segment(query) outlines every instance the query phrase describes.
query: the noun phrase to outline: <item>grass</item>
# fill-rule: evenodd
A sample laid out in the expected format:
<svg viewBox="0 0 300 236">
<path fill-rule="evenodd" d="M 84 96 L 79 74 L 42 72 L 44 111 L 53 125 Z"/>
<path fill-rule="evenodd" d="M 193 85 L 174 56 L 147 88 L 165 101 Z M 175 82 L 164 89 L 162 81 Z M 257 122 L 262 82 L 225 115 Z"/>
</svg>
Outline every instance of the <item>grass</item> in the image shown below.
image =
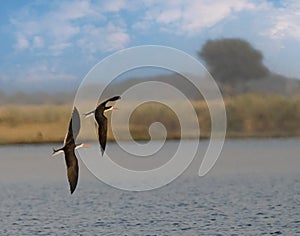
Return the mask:
<svg viewBox="0 0 300 236">
<path fill-rule="evenodd" d="M 13 105 L 11 106 L 0 107 L 0 144 L 15 143 L 29 143 L 52 142 L 56 142 L 60 141 L 64 139 L 65 132 L 68 126 L 68 122 L 70 115 L 72 107 L 69 105 L 54 105 L 50 106 L 46 105 L 28 106 Z"/>
<path fill-rule="evenodd" d="M 227 116 L 227 138 L 233 138 L 260 137 L 283 137 L 300 136 L 300 96 L 286 97 L 275 95 L 249 94 L 226 98 L 225 101 Z M 0 144 L 25 143 L 62 142 L 66 132 L 72 108 L 72 105 L 12 105 L 0 107 Z M 148 140 L 150 137 L 148 131 L 151 124 L 156 121 L 163 123 L 167 131 L 167 139 L 174 139 L 180 138 L 180 124 L 176 115 L 171 109 L 164 105 L 157 103 L 147 103 L 138 107 L 131 115 L 129 124 L 130 132 L 134 139 L 139 140 Z M 202 101 L 194 101 L 192 103 L 198 116 L 199 124 L 201 128 L 201 138 L 208 138 L 210 133 L 210 117 L 206 103 Z M 185 106 L 179 102 L 176 106 L 180 112 L 185 114 Z M 117 124 L 121 134 L 126 127 L 122 124 Z M 110 128 L 108 135 L 109 140 L 113 140 L 113 136 Z M 130 103 L 126 103 L 121 109 L 126 109 L 130 107 Z M 196 138 L 193 135 L 193 130 L 190 130 L 190 135 L 186 138 Z M 93 134 L 86 133 L 84 137 L 87 139 Z"/>
<path fill-rule="evenodd" d="M 286 97 L 274 95 L 259 95 L 247 94 L 225 100 L 228 120 L 227 125 L 227 133 L 228 137 L 275 137 L 300 136 L 300 96 Z"/>
</svg>

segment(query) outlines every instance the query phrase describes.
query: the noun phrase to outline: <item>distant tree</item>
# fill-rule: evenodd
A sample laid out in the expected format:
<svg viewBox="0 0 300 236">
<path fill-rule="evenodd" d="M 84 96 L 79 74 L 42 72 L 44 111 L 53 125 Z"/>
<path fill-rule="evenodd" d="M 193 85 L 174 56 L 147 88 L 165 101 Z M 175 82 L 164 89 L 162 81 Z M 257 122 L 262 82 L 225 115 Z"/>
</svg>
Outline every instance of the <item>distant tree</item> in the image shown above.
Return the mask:
<svg viewBox="0 0 300 236">
<path fill-rule="evenodd" d="M 263 57 L 261 52 L 255 49 L 246 41 L 241 39 L 237 39 L 233 38 L 233 39 L 208 40 L 197 54 L 204 59 L 207 65 L 210 72 L 215 79 L 223 83 L 228 85 L 232 85 L 237 82 L 241 82 L 250 79 L 259 79 L 268 75 L 270 70 L 263 65 L 262 61 Z"/>
</svg>

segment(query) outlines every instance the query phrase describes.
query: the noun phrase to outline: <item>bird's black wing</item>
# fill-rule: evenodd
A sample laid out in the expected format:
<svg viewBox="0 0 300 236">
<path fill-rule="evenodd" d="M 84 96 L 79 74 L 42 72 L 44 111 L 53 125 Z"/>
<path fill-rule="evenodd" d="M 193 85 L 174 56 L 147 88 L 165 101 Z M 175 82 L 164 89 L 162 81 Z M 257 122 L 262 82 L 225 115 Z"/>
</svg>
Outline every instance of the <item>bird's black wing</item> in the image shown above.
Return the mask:
<svg viewBox="0 0 300 236">
<path fill-rule="evenodd" d="M 77 158 L 76 158 L 74 150 L 74 149 L 69 148 L 71 149 L 67 149 L 65 153 L 65 159 L 67 167 L 67 175 L 70 187 L 70 189 L 71 195 L 75 190 L 77 185 L 78 179 L 78 173 L 79 171 Z M 75 144 L 74 147 L 75 149 Z"/>
<path fill-rule="evenodd" d="M 73 135 L 72 124 L 72 119 L 70 119 L 69 124 L 68 131 L 65 137 L 64 142 L 64 146 L 65 146 L 69 143 L 73 141 L 74 141 Z"/>
<path fill-rule="evenodd" d="M 70 142 L 75 141 L 79 133 L 80 129 L 80 118 L 79 113 L 76 107 L 74 107 L 73 110 L 71 118 L 69 122 L 68 132 L 67 133 L 65 137 L 64 143 L 65 145 L 69 143 Z"/>
<path fill-rule="evenodd" d="M 78 165 L 74 166 L 72 166 L 68 168 L 67 169 L 67 174 L 70 187 L 70 189 L 71 195 L 75 190 L 77 185 L 78 179 Z"/>
<path fill-rule="evenodd" d="M 98 125 L 97 134 L 98 132 L 98 138 L 101 150 L 102 156 L 105 150 L 107 138 L 107 118 L 103 115 L 99 117 L 98 117 L 97 121 Z"/>
<path fill-rule="evenodd" d="M 113 97 L 108 99 L 101 103 L 100 105 L 104 105 L 105 106 L 107 102 L 110 102 L 115 101 L 121 99 L 121 97 L 119 96 L 115 96 Z"/>
<path fill-rule="evenodd" d="M 111 98 L 110 98 L 98 105 L 95 111 L 95 119 L 97 123 L 98 127 L 97 131 L 98 135 L 98 138 L 101 149 L 102 154 L 102 156 L 105 150 L 107 138 L 107 119 L 104 115 L 105 107 L 106 107 L 106 103 L 109 102 L 115 101 L 121 99 L 121 97 L 119 96 L 115 96 Z"/>
<path fill-rule="evenodd" d="M 72 127 L 73 137 L 75 141 L 79 133 L 81 125 L 80 122 L 80 116 L 78 111 L 76 107 L 73 108 L 72 119 L 72 125 L 71 129 Z M 70 127 L 69 128 L 70 130 Z"/>
</svg>

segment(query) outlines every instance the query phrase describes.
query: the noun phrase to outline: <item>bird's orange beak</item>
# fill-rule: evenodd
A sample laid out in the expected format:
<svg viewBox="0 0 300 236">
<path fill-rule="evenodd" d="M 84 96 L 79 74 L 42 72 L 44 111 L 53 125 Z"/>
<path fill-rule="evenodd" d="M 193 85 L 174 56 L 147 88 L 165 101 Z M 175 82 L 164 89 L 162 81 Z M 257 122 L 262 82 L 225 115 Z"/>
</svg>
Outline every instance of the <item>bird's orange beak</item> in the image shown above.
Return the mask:
<svg viewBox="0 0 300 236">
<path fill-rule="evenodd" d="M 84 143 L 82 147 L 85 148 L 90 148 L 90 146 L 91 145 L 87 144 Z"/>
<path fill-rule="evenodd" d="M 112 110 L 119 110 L 119 108 L 113 106 Z"/>
</svg>

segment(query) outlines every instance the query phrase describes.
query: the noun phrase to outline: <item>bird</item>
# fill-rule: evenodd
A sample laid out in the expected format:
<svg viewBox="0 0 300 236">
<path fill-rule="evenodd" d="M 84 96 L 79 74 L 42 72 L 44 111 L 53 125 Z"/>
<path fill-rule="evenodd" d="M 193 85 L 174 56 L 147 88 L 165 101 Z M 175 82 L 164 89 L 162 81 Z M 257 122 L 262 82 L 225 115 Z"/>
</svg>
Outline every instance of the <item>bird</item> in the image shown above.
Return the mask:
<svg viewBox="0 0 300 236">
<path fill-rule="evenodd" d="M 95 110 L 85 113 L 85 117 L 87 117 L 91 115 L 94 115 L 95 121 L 97 128 L 98 141 L 99 141 L 101 152 L 103 157 L 103 155 L 105 150 L 107 138 L 107 119 L 104 114 L 104 113 L 112 110 L 116 110 L 117 108 L 113 106 L 106 106 L 107 103 L 110 102 L 116 101 L 122 98 L 119 96 L 115 96 L 106 100 L 98 105 Z"/>
<path fill-rule="evenodd" d="M 86 148 L 90 145 L 84 143 L 80 144 L 75 144 L 75 141 L 79 133 L 80 129 L 80 118 L 79 113 L 76 107 L 73 108 L 72 116 L 69 122 L 69 125 L 67 133 L 64 140 L 64 145 L 62 148 L 56 149 L 53 148 L 53 152 L 52 156 L 56 155 L 60 153 L 64 153 L 65 157 L 65 161 L 67 168 L 67 175 L 69 183 L 71 195 L 75 190 L 77 185 L 78 179 L 79 170 L 77 157 L 76 157 L 75 153 L 75 149 L 77 149 L 82 147 Z"/>
</svg>

